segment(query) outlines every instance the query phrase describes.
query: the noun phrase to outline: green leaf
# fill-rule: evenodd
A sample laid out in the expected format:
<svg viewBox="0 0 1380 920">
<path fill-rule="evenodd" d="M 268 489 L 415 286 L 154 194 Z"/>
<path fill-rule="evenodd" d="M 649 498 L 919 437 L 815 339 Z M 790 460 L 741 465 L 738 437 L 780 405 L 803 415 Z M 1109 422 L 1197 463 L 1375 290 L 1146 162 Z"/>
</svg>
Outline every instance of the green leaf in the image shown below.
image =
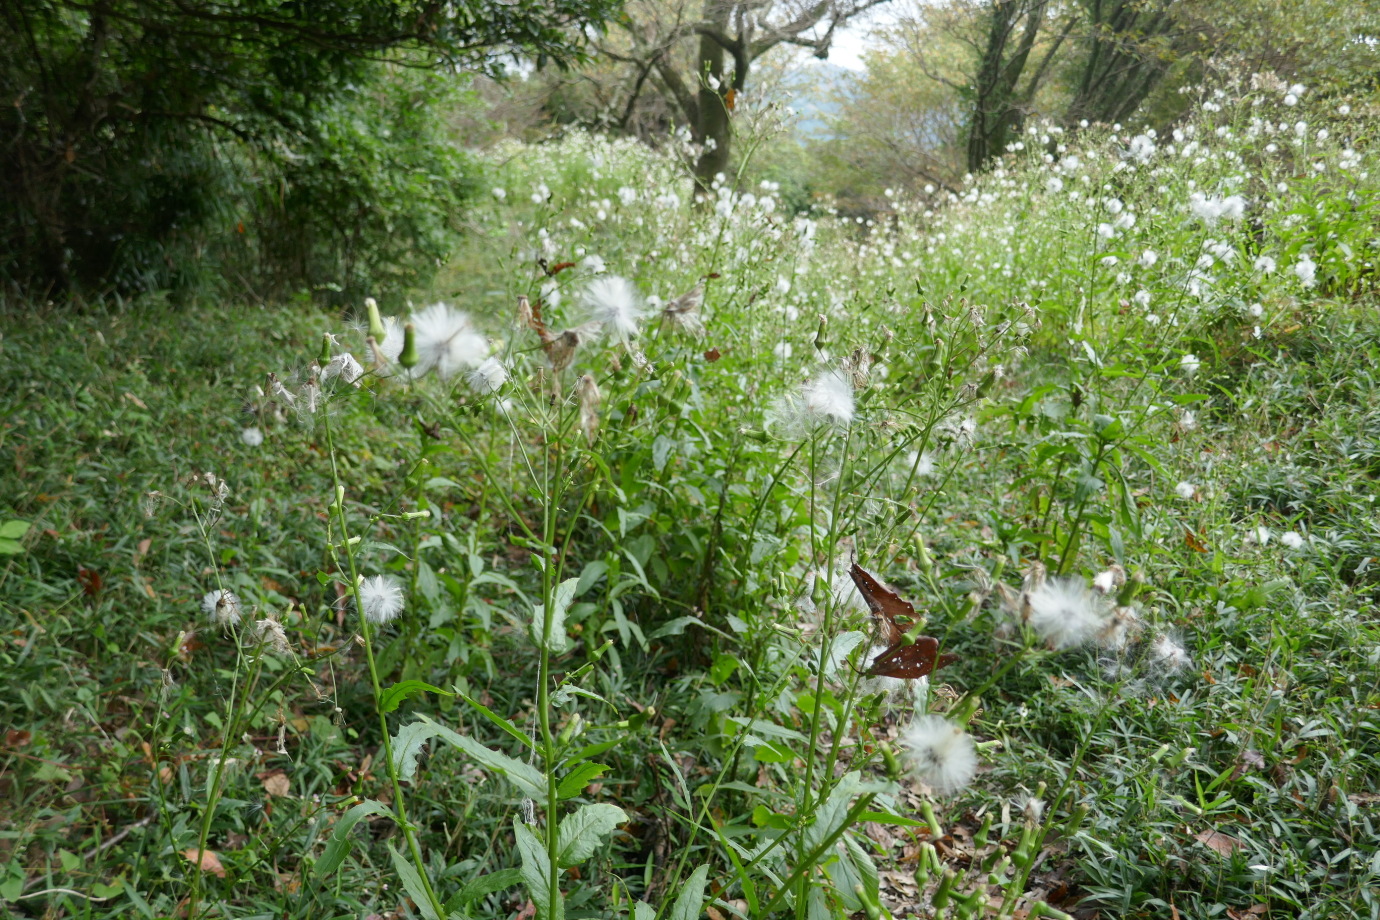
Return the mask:
<svg viewBox="0 0 1380 920">
<path fill-rule="evenodd" d="M 906 817 L 894 815 L 884 812 L 869 811 L 861 813 L 858 817 L 858 823 L 873 823 L 904 826 L 909 827 L 929 827 L 928 822 Z"/>
<path fill-rule="evenodd" d="M 437 738 L 461 750 L 481 766 L 505 776 L 525 795 L 543 799 L 547 790 L 544 776 L 532 766 L 486 747 L 473 739 L 459 734 L 422 715 L 418 720 L 402 727 L 395 736 L 393 751 L 395 765 L 401 779 L 411 781 L 415 775 L 416 764 L 422 745 L 433 738 Z"/>
<path fill-rule="evenodd" d="M 551 868 L 548 854 L 543 843 L 532 829 L 519 819 L 515 823 L 515 836 L 522 863 L 521 874 L 529 895 L 536 906 L 539 920 L 564 920 L 564 906 L 560 891 L 551 891 Z"/>
<path fill-rule="evenodd" d="M 642 901 L 637 901 L 634 906 L 633 920 L 655 920 L 656 916 L 656 910 L 650 905 Z"/>
<path fill-rule="evenodd" d="M 598 763 L 588 762 L 580 765 L 562 779 L 558 786 L 558 798 L 567 799 L 580 794 L 587 785 L 595 778 L 603 774 L 610 767 Z"/>
<path fill-rule="evenodd" d="M 0 538 L 0 555 L 15 555 L 23 552 L 22 544 L 17 541 L 4 538 Z"/>
<path fill-rule="evenodd" d="M 410 862 L 389 843 L 388 848 L 395 868 L 408 894 L 425 920 L 442 920 L 427 894 L 426 888 L 418 871 Z"/>
<path fill-rule="evenodd" d="M 22 520 L 10 520 L 0 525 L 0 538 L 12 540 L 19 540 L 23 538 L 31 527 L 30 523 Z"/>
<path fill-rule="evenodd" d="M 455 902 L 461 905 L 465 905 L 491 894 L 523 883 L 523 872 L 519 869 L 509 868 L 483 875 L 467 883 L 455 896 Z"/>
<path fill-rule="evenodd" d="M 531 737 L 519 729 L 509 720 L 499 715 L 464 693 L 457 692 L 457 695 L 493 724 L 530 748 L 535 748 L 535 743 Z"/>
<path fill-rule="evenodd" d="M 620 807 L 604 803 L 583 805 L 573 813 L 560 821 L 558 840 L 558 864 L 562 869 L 579 864 L 589 858 L 617 826 L 630 820 Z"/>
<path fill-rule="evenodd" d="M 350 832 L 359 821 L 369 815 L 394 817 L 392 810 L 378 801 L 366 800 L 348 810 L 337 822 L 321 858 L 316 863 L 314 871 L 319 878 L 335 871 L 343 861 L 351 847 Z"/>
<path fill-rule="evenodd" d="M 402 702 L 414 695 L 424 692 L 433 692 L 445 695 L 454 695 L 450 692 L 418 680 L 410 679 L 396 683 L 383 691 L 380 701 L 380 705 L 383 712 L 394 712 Z"/>
<path fill-rule="evenodd" d="M 695 869 L 682 887 L 667 920 L 698 920 L 703 906 L 704 892 L 709 870 L 709 865 L 701 865 Z"/>
<path fill-rule="evenodd" d="M 540 646 L 545 642 L 548 650 L 554 653 L 564 652 L 570 644 L 564 626 L 565 616 L 574 597 L 579 582 L 579 578 L 571 578 L 561 582 L 554 591 L 550 628 L 547 627 L 545 605 L 535 605 L 532 632 L 534 641 Z"/>
</svg>

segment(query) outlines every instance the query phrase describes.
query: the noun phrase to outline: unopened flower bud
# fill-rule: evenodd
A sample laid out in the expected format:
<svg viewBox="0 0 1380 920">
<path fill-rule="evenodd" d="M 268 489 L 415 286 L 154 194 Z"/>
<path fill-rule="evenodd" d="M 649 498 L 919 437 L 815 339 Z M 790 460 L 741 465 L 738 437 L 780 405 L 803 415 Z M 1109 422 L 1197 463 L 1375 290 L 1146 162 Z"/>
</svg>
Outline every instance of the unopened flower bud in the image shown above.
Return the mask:
<svg viewBox="0 0 1380 920">
<path fill-rule="evenodd" d="M 416 345 L 414 324 L 409 322 L 404 325 L 404 345 L 397 362 L 404 368 L 409 370 L 419 364 L 419 358 Z"/>
<path fill-rule="evenodd" d="M 317 362 L 323 368 L 330 364 L 332 357 L 332 338 L 330 333 L 323 334 L 322 347 Z"/>
<path fill-rule="evenodd" d="M 379 345 L 386 340 L 386 330 L 381 318 L 377 302 L 373 297 L 365 299 L 365 305 L 368 313 L 369 329 L 369 334 Z"/>
</svg>

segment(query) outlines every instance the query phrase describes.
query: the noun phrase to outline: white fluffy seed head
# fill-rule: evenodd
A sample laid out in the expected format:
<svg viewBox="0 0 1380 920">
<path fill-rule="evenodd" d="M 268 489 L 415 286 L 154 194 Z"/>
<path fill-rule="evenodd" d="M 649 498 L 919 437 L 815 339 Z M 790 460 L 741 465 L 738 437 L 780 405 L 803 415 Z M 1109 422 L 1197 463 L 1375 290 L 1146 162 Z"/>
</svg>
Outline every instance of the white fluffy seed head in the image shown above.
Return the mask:
<svg viewBox="0 0 1380 920">
<path fill-rule="evenodd" d="M 624 343 L 636 335 L 646 310 L 644 301 L 634 285 L 626 279 L 613 275 L 604 275 L 593 280 L 585 290 L 583 297 L 586 305 L 590 311 L 591 320 L 599 323 L 604 330 L 611 333 Z"/>
<path fill-rule="evenodd" d="M 1167 634 L 1159 634 L 1152 642 L 1149 649 L 1149 664 L 1158 671 L 1173 672 L 1183 669 L 1191 664 L 1191 660 L 1185 648 Z"/>
<path fill-rule="evenodd" d="M 205 594 L 202 600 L 202 608 L 214 624 L 222 626 L 237 624 L 241 620 L 242 610 L 240 600 L 233 592 L 225 589 L 218 589 Z"/>
<path fill-rule="evenodd" d="M 404 608 L 404 595 L 401 585 L 394 579 L 388 576 L 379 575 L 363 579 L 359 586 L 359 597 L 365 618 L 371 623 L 383 624 L 393 620 Z"/>
<path fill-rule="evenodd" d="M 291 654 L 291 648 L 283 626 L 280 622 L 270 617 L 255 621 L 254 628 L 256 639 L 265 649 L 279 655 L 287 655 Z"/>
<path fill-rule="evenodd" d="M 952 795 L 968 785 L 976 774 L 977 760 L 975 746 L 971 737 L 960 728 L 939 715 L 923 715 L 915 718 L 902 732 L 901 740 L 905 748 L 906 759 L 919 778 L 941 795 Z"/>
<path fill-rule="evenodd" d="M 417 376 L 432 369 L 445 380 L 459 371 L 475 367 L 482 363 L 487 356 L 487 342 L 475 329 L 468 315 L 444 303 L 437 303 L 425 309 L 412 320 L 419 363 L 413 370 Z"/>
<path fill-rule="evenodd" d="M 484 361 L 467 375 L 467 382 L 471 389 L 480 395 L 488 395 L 498 391 L 508 378 L 507 369 L 497 357 L 491 356 Z"/>
<path fill-rule="evenodd" d="M 802 391 L 802 407 L 807 421 L 816 424 L 831 424 L 837 427 L 847 427 L 853 420 L 855 412 L 854 387 L 851 380 L 839 371 L 829 370 L 821 373 L 806 384 Z"/>
<path fill-rule="evenodd" d="M 1102 613 L 1102 595 L 1094 593 L 1083 581 L 1071 578 L 1055 578 L 1045 582 L 1036 589 L 1026 592 L 1024 614 L 1030 627 L 1055 649 L 1065 649 L 1080 645 L 1095 638 L 1105 625 Z"/>
</svg>

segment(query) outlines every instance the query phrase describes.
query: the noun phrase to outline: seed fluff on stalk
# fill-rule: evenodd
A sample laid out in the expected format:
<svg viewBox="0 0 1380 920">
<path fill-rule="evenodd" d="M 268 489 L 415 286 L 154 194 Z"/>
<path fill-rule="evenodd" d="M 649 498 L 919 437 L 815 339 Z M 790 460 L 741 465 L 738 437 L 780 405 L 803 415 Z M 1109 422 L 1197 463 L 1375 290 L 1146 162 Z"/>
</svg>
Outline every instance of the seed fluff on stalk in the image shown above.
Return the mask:
<svg viewBox="0 0 1380 920">
<path fill-rule="evenodd" d="M 1074 578 L 1053 578 L 1023 593 L 1021 614 L 1026 623 L 1054 649 L 1066 649 L 1080 645 L 1097 637 L 1106 625 L 1103 613 L 1104 600 L 1102 595 L 1094 592 L 1082 581 Z"/>
<path fill-rule="evenodd" d="M 645 314 L 645 305 L 635 286 L 628 280 L 618 276 L 602 276 L 590 282 L 583 295 L 584 302 L 590 311 L 592 321 L 599 323 L 604 330 L 610 332 L 624 344 L 637 335 L 640 324 Z"/>
<path fill-rule="evenodd" d="M 365 618 L 372 624 L 384 624 L 395 618 L 404 608 L 404 595 L 401 585 L 393 578 L 381 575 L 362 579 L 359 585 L 359 597 Z"/>
<path fill-rule="evenodd" d="M 487 355 L 487 343 L 483 336 L 476 331 L 468 315 L 444 303 L 436 303 L 423 311 L 413 319 L 419 363 L 414 372 L 419 375 L 433 369 L 443 380 L 463 369 L 473 368 L 483 362 Z"/>
<path fill-rule="evenodd" d="M 206 593 L 202 600 L 202 609 L 210 618 L 213 623 L 224 627 L 239 623 L 242 611 L 240 600 L 235 594 L 227 589 L 218 589 Z"/>
<path fill-rule="evenodd" d="M 930 714 L 916 717 L 902 732 L 901 740 L 905 748 L 908 762 L 919 778 L 941 795 L 951 795 L 963 789 L 972 781 L 977 769 L 976 749 L 972 738 L 959 727 L 941 716 Z"/>
<path fill-rule="evenodd" d="M 703 281 L 695 285 L 691 290 L 676 297 L 667 302 L 661 311 L 662 318 L 674 327 L 678 328 L 690 335 L 697 338 L 704 335 L 705 329 L 700 313 L 704 294 Z"/>
<path fill-rule="evenodd" d="M 580 414 L 580 426 L 588 442 L 592 444 L 596 438 L 599 418 L 598 411 L 602 398 L 596 382 L 591 375 L 585 374 L 579 378 L 576 385 Z"/>
<path fill-rule="evenodd" d="M 853 382 L 839 370 L 824 370 L 802 386 L 800 392 L 777 399 L 767 411 L 767 426 L 788 437 L 823 428 L 845 429 L 852 423 L 855 413 Z"/>
<path fill-rule="evenodd" d="M 468 384 L 472 390 L 481 395 L 488 395 L 498 391 L 508 379 L 507 369 L 497 357 L 491 356 L 473 370 L 469 372 L 466 379 Z"/>
</svg>

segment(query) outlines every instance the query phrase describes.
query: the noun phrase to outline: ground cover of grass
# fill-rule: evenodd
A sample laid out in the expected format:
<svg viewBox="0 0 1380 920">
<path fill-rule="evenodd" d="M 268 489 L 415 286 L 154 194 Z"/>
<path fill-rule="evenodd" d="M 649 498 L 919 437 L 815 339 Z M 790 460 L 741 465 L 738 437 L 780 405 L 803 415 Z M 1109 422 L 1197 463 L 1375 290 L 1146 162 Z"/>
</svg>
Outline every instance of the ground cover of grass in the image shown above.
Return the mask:
<svg viewBox="0 0 1380 920">
<path fill-rule="evenodd" d="M 325 331 L 371 366 L 360 330 L 331 315 L 233 307 L 178 312 L 157 303 L 7 316 L 0 360 L 4 397 L 0 518 L 30 523 L 0 575 L 4 814 L 0 821 L 0 904 L 18 916 L 175 916 L 191 907 L 215 917 L 425 915 L 396 819 L 400 787 L 429 881 L 461 916 L 511 916 L 542 895 L 514 841 L 546 805 L 514 785 L 504 766 L 437 745 L 403 787 L 392 784 L 366 654 L 343 574 L 351 558 L 406 585 L 407 612 L 372 636 L 381 681 L 430 683 L 386 716 L 395 745 L 423 715 L 515 757 L 550 718 L 555 776 L 579 775 L 562 807 L 615 806 L 625 819 L 558 880 L 568 917 L 630 914 L 639 898 L 668 916 L 700 916 L 681 896 L 698 878 L 718 915 L 762 915 L 770 904 L 799 916 L 991 914 L 1049 906 L 1082 916 L 1374 917 L 1380 909 L 1380 628 L 1376 496 L 1380 330 L 1373 285 L 1374 184 L 1353 161 L 1371 136 L 1353 113 L 1297 131 L 1293 110 L 1262 119 L 1249 100 L 1203 112 L 1195 128 L 1138 164 L 1121 136 L 1002 167 L 959 201 L 900 204 L 892 228 L 775 214 L 767 187 L 698 212 L 673 195 L 675 163 L 621 143 L 581 137 L 508 163 L 504 190 L 442 288 L 478 316 L 512 379 L 498 394 L 378 373 L 358 389 L 335 384 L 317 416 L 273 393 L 270 372 L 302 396 Z M 519 293 L 538 303 L 551 327 L 575 326 L 601 266 L 665 301 L 704 283 L 704 337 L 649 320 L 634 343 L 588 343 L 564 379 L 512 313 Z M 1145 585 L 1130 599 L 1139 633 L 1120 645 L 1053 649 L 1002 602 L 1037 561 L 1082 583 L 1116 563 Z M 919 696 L 879 692 L 857 679 L 871 628 L 840 574 L 855 557 L 916 603 L 927 632 L 960 657 Z M 938 794 L 907 767 L 903 736 L 916 706 L 956 719 L 982 745 L 979 774 L 963 789 Z M 844 425 L 810 423 L 790 399 L 860 359 Z M 531 560 L 555 549 L 577 592 L 560 637 L 533 635 L 533 605 L 553 603 L 555 586 Z M 233 632 L 209 624 L 201 598 L 223 585 L 255 611 Z M 266 654 L 246 625 L 270 613 L 284 626 L 290 654 Z M 1193 193 L 1220 201 L 1239 188 L 1251 217 L 1205 219 Z M 585 435 L 575 374 L 598 379 L 597 431 Z M 362 529 L 355 557 L 343 552 L 338 519 Z M 351 831 L 344 824 L 356 803 L 379 803 Z M 537 669 L 567 694 L 543 700 Z M 349 492 L 335 510 L 332 460 Z M 215 860 L 193 869 L 202 834 Z M 866 821 L 844 813 L 869 795 Z"/>
</svg>

